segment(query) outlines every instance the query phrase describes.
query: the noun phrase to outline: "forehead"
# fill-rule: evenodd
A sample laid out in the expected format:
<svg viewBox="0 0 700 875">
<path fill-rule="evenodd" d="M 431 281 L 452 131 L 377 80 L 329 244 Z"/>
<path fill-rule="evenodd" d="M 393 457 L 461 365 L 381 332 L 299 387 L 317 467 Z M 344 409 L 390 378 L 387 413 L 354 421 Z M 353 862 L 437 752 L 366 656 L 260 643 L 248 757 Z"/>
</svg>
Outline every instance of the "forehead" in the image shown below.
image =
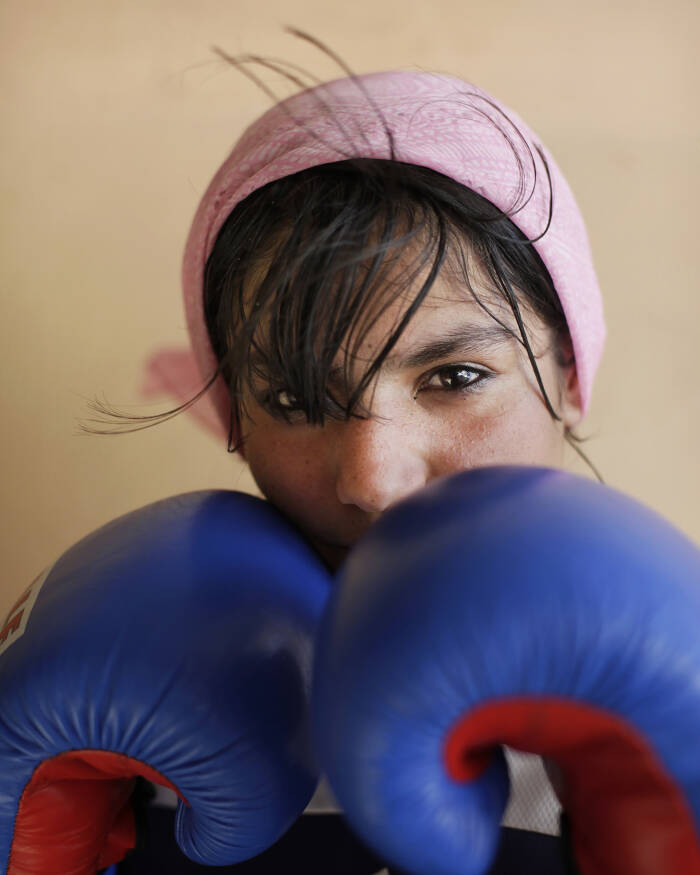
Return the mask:
<svg viewBox="0 0 700 875">
<path fill-rule="evenodd" d="M 434 360 L 443 353 L 479 353 L 516 344 L 521 335 L 517 320 L 504 294 L 493 280 L 468 241 L 450 233 L 442 263 L 436 276 L 434 252 L 426 259 L 426 235 L 418 235 L 403 245 L 385 253 L 381 270 L 362 294 L 360 306 L 348 306 L 355 295 L 353 288 L 343 291 L 344 304 L 339 307 L 338 299 L 329 285 L 330 298 L 319 306 L 301 281 L 291 293 L 307 297 L 292 300 L 277 296 L 272 309 L 263 306 L 258 315 L 251 360 L 257 367 L 305 370 L 307 382 L 311 377 L 308 368 L 333 377 L 355 380 L 359 369 L 369 366 L 383 370 L 404 366 L 407 357 L 412 365 Z M 534 341 L 539 321 L 528 309 L 520 293 L 519 304 L 527 333 Z M 371 277 L 373 265 L 370 257 L 359 264 L 360 283 L 365 272 Z M 427 281 L 430 287 L 418 305 L 416 300 Z M 291 336 L 304 339 L 303 345 L 290 343 Z M 306 317 L 308 307 L 316 314 L 310 323 Z M 418 361 L 410 361 L 411 351 L 417 350 Z M 431 355 L 420 353 L 420 349 L 428 347 Z M 248 303 L 253 304 L 257 297 L 254 291 Z"/>
<path fill-rule="evenodd" d="M 501 345 L 519 335 L 517 322 L 510 306 L 488 281 L 483 270 L 470 267 L 468 275 L 451 264 L 446 264 L 435 279 L 428 293 L 405 326 L 384 363 L 385 369 L 397 366 L 415 347 L 431 342 L 436 352 L 441 339 L 445 341 L 446 348 L 454 346 L 455 339 L 461 339 L 464 346 L 479 351 Z M 418 277 L 413 285 L 390 298 L 390 302 L 379 307 L 353 337 L 347 338 L 342 350 L 343 355 L 363 360 L 372 358 L 400 326 L 425 277 Z"/>
</svg>

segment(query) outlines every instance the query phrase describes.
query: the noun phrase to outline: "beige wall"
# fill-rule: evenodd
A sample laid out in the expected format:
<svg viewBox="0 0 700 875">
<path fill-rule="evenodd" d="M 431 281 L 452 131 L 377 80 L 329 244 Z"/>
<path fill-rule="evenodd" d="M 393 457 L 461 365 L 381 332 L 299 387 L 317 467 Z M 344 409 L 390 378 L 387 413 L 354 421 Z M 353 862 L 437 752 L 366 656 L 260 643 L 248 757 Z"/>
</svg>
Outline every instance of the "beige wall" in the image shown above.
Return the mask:
<svg viewBox="0 0 700 875">
<path fill-rule="evenodd" d="M 82 535 L 117 515 L 168 494 L 205 487 L 253 488 L 242 465 L 185 416 L 128 437 L 79 436 L 75 420 L 86 413 L 83 399 L 98 394 L 123 407 L 138 401 L 140 362 L 154 345 L 183 342 L 185 334 L 179 295 L 179 265 L 184 238 L 199 197 L 233 140 L 266 103 L 259 90 L 212 55 L 209 45 L 284 57 L 328 78 L 339 74 L 328 60 L 281 30 L 286 23 L 310 30 L 337 50 L 359 72 L 402 66 L 426 67 L 471 78 L 514 108 L 543 137 L 567 175 L 587 220 L 607 310 L 609 341 L 589 422 L 589 452 L 610 483 L 644 500 L 700 542 L 700 470 L 696 448 L 700 428 L 699 351 L 700 297 L 697 284 L 698 184 L 698 5 L 690 0 L 545 0 L 482 2 L 359 0 L 351 4 L 283 0 L 5 0 L 0 7 L 2 247 L 1 257 L 3 549 L 5 571 L 0 588 L 0 611 L 34 574 Z M 272 74 L 268 83 L 289 93 Z"/>
</svg>

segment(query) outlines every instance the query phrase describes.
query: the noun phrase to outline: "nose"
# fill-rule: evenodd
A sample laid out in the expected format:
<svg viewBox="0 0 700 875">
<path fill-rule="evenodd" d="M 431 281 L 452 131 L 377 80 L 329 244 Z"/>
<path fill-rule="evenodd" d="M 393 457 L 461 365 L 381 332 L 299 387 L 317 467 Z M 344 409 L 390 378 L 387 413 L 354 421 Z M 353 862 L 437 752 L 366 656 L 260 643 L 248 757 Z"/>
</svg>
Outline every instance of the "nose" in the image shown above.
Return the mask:
<svg viewBox="0 0 700 875">
<path fill-rule="evenodd" d="M 354 505 L 368 513 L 380 513 L 401 499 L 425 485 L 428 479 L 427 455 L 419 429 L 411 428 L 411 423 L 375 418 L 353 419 L 337 424 L 338 430 L 336 444 L 336 494 L 341 503 Z"/>
</svg>

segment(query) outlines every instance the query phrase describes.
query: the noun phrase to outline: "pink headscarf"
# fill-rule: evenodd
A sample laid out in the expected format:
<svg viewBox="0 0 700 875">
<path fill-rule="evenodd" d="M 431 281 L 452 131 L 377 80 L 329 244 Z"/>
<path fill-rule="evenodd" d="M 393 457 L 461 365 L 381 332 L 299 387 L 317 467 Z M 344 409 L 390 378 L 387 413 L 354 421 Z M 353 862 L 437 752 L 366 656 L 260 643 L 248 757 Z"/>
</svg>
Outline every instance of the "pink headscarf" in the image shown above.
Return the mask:
<svg viewBox="0 0 700 875">
<path fill-rule="evenodd" d="M 392 133 L 395 158 L 399 161 L 431 168 L 475 190 L 507 214 L 516 226 L 531 239 L 539 237 L 547 225 L 550 207 L 549 182 L 538 149 L 546 156 L 552 184 L 552 214 L 550 228 L 533 244 L 549 272 L 560 299 L 572 339 L 584 414 L 589 406 L 594 376 L 602 354 L 605 336 L 602 303 L 585 226 L 571 190 L 556 163 L 525 123 L 514 113 L 478 87 L 449 76 L 424 72 L 391 71 L 340 79 L 304 91 L 274 106 L 246 130 L 211 182 L 198 207 L 186 245 L 182 270 L 184 302 L 192 350 L 160 350 L 147 361 L 144 393 L 149 397 L 166 392 L 184 402 L 212 376 L 217 364 L 206 330 L 203 307 L 203 272 L 220 228 L 236 204 L 264 184 L 305 169 L 350 157 L 391 158 L 391 152 L 382 116 Z M 222 376 L 190 410 L 219 435 L 227 436 L 230 422 L 230 395 Z"/>
</svg>

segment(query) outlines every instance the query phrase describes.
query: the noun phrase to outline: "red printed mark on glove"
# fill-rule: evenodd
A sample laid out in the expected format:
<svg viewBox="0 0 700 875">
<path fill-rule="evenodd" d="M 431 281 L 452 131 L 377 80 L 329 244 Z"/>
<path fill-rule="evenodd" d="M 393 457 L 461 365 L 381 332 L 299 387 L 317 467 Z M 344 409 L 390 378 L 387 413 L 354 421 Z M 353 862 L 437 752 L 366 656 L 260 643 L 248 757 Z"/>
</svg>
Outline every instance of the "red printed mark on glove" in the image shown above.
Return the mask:
<svg viewBox="0 0 700 875">
<path fill-rule="evenodd" d="M 40 590 L 54 565 L 41 572 L 19 598 L 9 611 L 0 629 L 0 655 L 23 634 Z"/>
</svg>

